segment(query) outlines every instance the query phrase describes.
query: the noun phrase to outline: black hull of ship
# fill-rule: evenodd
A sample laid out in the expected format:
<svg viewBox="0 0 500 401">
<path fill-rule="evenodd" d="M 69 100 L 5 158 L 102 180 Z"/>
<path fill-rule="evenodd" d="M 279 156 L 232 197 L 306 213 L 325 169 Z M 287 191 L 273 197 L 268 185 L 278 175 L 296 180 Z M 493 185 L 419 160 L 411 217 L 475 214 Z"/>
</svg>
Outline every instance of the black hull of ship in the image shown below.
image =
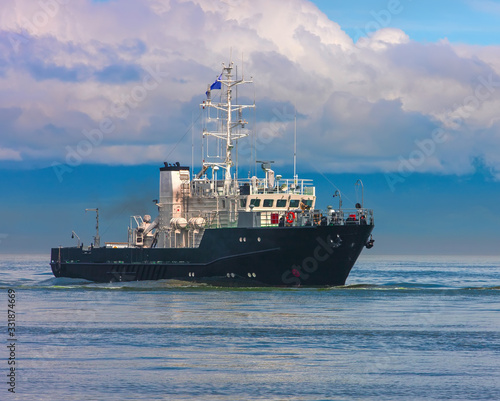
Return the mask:
<svg viewBox="0 0 500 401">
<path fill-rule="evenodd" d="M 198 248 L 97 248 L 86 249 L 74 247 L 56 248 L 51 249 L 51 268 L 56 277 L 78 278 L 98 282 L 114 282 L 169 279 L 226 286 L 335 286 L 344 285 L 351 269 L 369 238 L 373 225 L 342 225 L 329 226 L 207 229 Z"/>
</svg>

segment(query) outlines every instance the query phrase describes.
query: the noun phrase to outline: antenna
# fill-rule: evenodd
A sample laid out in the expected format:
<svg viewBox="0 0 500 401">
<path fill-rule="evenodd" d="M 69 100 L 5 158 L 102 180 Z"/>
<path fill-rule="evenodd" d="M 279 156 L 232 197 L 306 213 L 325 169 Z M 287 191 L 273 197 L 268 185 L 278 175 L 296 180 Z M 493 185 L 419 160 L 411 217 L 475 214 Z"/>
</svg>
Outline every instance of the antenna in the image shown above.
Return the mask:
<svg viewBox="0 0 500 401">
<path fill-rule="evenodd" d="M 191 160 L 191 174 L 194 174 L 194 125 L 193 112 L 192 114 L 191 133 Z"/>
<path fill-rule="evenodd" d="M 296 170 L 297 142 L 297 114 L 296 105 L 294 105 L 295 112 L 294 115 L 294 161 L 293 159 L 294 167 L 294 173 L 293 175 L 294 179 L 294 183 L 296 186 L 297 177 Z"/>
<path fill-rule="evenodd" d="M 356 186 L 361 186 L 361 193 L 362 199 L 361 204 L 361 208 L 364 208 L 364 188 L 363 183 L 361 179 L 358 179 L 355 184 L 356 188 L 358 187 Z"/>
<path fill-rule="evenodd" d="M 254 102 L 253 117 L 252 132 L 252 136 L 251 138 L 252 142 L 251 151 L 251 169 L 253 169 L 253 175 L 257 175 L 256 162 L 257 156 L 257 152 L 256 145 L 257 147 L 256 138 L 256 110 L 255 106 L 256 92 L 255 85 L 253 89 L 254 91 Z"/>
<path fill-rule="evenodd" d="M 266 171 L 271 168 L 271 164 L 276 162 L 269 160 L 257 160 L 256 163 L 261 163 L 261 168 L 265 171 Z"/>
<path fill-rule="evenodd" d="M 99 248 L 100 246 L 99 226 L 99 209 L 97 208 L 93 208 L 95 209 L 85 209 L 85 212 L 90 211 L 95 211 L 96 213 L 96 234 L 94 238 L 94 247 Z"/>
</svg>

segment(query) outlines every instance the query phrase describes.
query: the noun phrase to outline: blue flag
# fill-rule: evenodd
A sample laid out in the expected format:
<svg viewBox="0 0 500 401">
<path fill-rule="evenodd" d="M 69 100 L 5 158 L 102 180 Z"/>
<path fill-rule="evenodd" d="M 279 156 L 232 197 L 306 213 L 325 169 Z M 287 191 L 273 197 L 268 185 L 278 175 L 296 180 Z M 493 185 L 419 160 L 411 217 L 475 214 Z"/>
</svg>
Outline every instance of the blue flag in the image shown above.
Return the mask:
<svg viewBox="0 0 500 401">
<path fill-rule="evenodd" d="M 221 87 L 221 83 L 220 81 L 222 77 L 222 73 L 221 73 L 217 80 L 210 86 L 210 90 L 219 89 L 220 91 Z"/>
</svg>

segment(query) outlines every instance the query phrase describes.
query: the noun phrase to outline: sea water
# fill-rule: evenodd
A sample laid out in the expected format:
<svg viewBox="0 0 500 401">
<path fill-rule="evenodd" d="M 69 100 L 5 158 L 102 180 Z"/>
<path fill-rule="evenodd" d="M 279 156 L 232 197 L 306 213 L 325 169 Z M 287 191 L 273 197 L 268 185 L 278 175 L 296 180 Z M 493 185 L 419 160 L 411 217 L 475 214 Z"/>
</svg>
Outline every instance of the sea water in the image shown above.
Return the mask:
<svg viewBox="0 0 500 401">
<path fill-rule="evenodd" d="M 500 400 L 500 257 L 362 257 L 352 271 L 346 287 L 326 288 L 290 288 L 227 289 L 169 281 L 96 284 L 81 280 L 54 278 L 50 271 L 48 255 L 19 257 L 0 255 L 0 290 L 5 312 L 0 320 L 0 400 L 444 400 Z M 12 356 L 8 312 L 15 309 L 15 360 Z M 11 392 L 11 369 L 15 368 L 15 393 Z"/>
</svg>

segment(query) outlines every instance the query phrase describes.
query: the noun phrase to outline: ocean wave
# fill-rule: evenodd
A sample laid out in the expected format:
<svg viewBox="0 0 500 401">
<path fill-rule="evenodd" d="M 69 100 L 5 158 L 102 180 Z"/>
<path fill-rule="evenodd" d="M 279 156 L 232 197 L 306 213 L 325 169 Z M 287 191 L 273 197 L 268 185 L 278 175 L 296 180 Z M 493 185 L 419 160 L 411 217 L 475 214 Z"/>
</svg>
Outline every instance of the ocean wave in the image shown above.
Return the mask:
<svg viewBox="0 0 500 401">
<path fill-rule="evenodd" d="M 193 289 L 239 291 L 318 291 L 357 291 L 361 290 L 368 291 L 428 291 L 432 292 L 439 291 L 500 291 L 500 286 L 468 286 L 464 287 L 444 286 L 440 284 L 432 284 L 399 282 L 390 282 L 378 284 L 366 283 L 358 283 L 341 286 L 325 287 L 263 287 L 243 285 L 235 286 L 227 286 L 220 282 L 204 283 L 171 279 L 167 280 L 141 281 L 136 281 L 105 283 L 97 283 L 82 279 L 64 278 L 51 278 L 40 281 L 28 281 L 20 280 L 14 283 L 0 282 L 0 288 L 4 289 L 11 288 L 16 288 L 30 290 L 73 290 L 96 291 L 160 291 L 174 289 Z"/>
</svg>

